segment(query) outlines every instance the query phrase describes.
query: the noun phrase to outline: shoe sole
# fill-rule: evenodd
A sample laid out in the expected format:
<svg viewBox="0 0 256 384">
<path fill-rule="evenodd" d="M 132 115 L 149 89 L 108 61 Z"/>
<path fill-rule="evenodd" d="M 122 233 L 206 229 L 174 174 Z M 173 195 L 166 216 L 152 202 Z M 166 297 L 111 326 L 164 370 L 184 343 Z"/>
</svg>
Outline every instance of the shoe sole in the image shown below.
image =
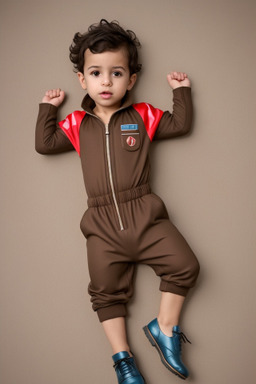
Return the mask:
<svg viewBox="0 0 256 384">
<path fill-rule="evenodd" d="M 160 358 L 165 367 L 180 378 L 186 381 L 187 377 L 183 375 L 170 365 L 166 360 L 158 344 L 151 333 L 148 327 L 146 325 L 143 329 L 146 336 L 153 347 L 155 347 L 160 356 Z"/>
</svg>

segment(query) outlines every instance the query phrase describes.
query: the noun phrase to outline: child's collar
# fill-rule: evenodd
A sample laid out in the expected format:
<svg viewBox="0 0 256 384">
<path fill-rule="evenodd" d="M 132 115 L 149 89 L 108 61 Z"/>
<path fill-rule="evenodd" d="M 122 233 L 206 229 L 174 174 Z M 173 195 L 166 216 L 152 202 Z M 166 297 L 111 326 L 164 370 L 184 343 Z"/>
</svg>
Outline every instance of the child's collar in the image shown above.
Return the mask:
<svg viewBox="0 0 256 384">
<path fill-rule="evenodd" d="M 86 94 L 82 101 L 81 106 L 86 112 L 93 114 L 93 110 L 95 107 L 95 103 L 91 97 L 87 94 Z M 132 99 L 131 94 L 128 90 L 122 101 L 121 106 L 122 109 L 129 107 L 131 104 L 132 106 Z"/>
</svg>

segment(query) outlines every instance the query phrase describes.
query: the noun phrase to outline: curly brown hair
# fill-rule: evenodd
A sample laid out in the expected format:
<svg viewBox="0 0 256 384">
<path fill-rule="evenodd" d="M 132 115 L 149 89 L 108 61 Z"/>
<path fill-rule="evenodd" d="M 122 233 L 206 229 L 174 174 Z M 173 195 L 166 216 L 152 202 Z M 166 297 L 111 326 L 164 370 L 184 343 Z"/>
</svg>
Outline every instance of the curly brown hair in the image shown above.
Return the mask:
<svg viewBox="0 0 256 384">
<path fill-rule="evenodd" d="M 141 46 L 139 41 L 134 32 L 130 30 L 124 30 L 117 21 L 108 22 L 107 20 L 103 19 L 97 24 L 91 25 L 86 33 L 82 34 L 78 32 L 74 35 L 73 42 L 69 48 L 70 52 L 69 58 L 74 65 L 74 71 L 83 73 L 84 69 L 84 54 L 87 48 L 93 53 L 102 53 L 108 51 L 113 51 L 124 47 L 127 51 L 130 74 L 136 73 L 141 70 L 142 65 L 138 63 L 138 48 Z"/>
</svg>

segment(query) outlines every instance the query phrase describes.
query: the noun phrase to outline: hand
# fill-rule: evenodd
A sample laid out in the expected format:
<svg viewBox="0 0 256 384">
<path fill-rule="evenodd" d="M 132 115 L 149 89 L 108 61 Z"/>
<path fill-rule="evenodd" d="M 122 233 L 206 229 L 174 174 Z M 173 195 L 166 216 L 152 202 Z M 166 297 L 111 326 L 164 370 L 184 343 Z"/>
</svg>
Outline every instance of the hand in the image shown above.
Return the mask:
<svg viewBox="0 0 256 384">
<path fill-rule="evenodd" d="M 54 89 L 46 91 L 45 95 L 42 100 L 42 103 L 49 103 L 57 107 L 59 107 L 62 103 L 64 99 L 65 95 L 64 91 L 62 91 L 59 87 L 58 89 Z"/>
<path fill-rule="evenodd" d="M 173 89 L 184 86 L 186 87 L 190 87 L 190 81 L 188 78 L 186 73 L 180 72 L 171 72 L 171 73 L 167 75 L 167 78 L 168 82 L 172 88 Z"/>
</svg>

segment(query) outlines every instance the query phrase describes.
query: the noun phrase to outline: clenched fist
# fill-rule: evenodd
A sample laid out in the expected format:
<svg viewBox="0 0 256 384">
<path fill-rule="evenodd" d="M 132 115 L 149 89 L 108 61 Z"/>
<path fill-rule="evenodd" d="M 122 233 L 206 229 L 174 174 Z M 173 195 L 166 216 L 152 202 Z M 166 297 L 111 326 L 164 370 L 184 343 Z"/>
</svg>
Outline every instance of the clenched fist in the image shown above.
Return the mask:
<svg viewBox="0 0 256 384">
<path fill-rule="evenodd" d="M 190 81 L 188 78 L 187 74 L 183 72 L 171 72 L 171 73 L 167 75 L 167 79 L 169 83 L 169 84 L 172 88 L 173 89 L 184 86 L 189 87 L 190 87 Z"/>
<path fill-rule="evenodd" d="M 46 91 L 45 95 L 42 100 L 42 103 L 49 103 L 57 107 L 59 107 L 62 103 L 65 97 L 65 92 L 58 88 L 59 89 L 54 89 Z"/>
</svg>

